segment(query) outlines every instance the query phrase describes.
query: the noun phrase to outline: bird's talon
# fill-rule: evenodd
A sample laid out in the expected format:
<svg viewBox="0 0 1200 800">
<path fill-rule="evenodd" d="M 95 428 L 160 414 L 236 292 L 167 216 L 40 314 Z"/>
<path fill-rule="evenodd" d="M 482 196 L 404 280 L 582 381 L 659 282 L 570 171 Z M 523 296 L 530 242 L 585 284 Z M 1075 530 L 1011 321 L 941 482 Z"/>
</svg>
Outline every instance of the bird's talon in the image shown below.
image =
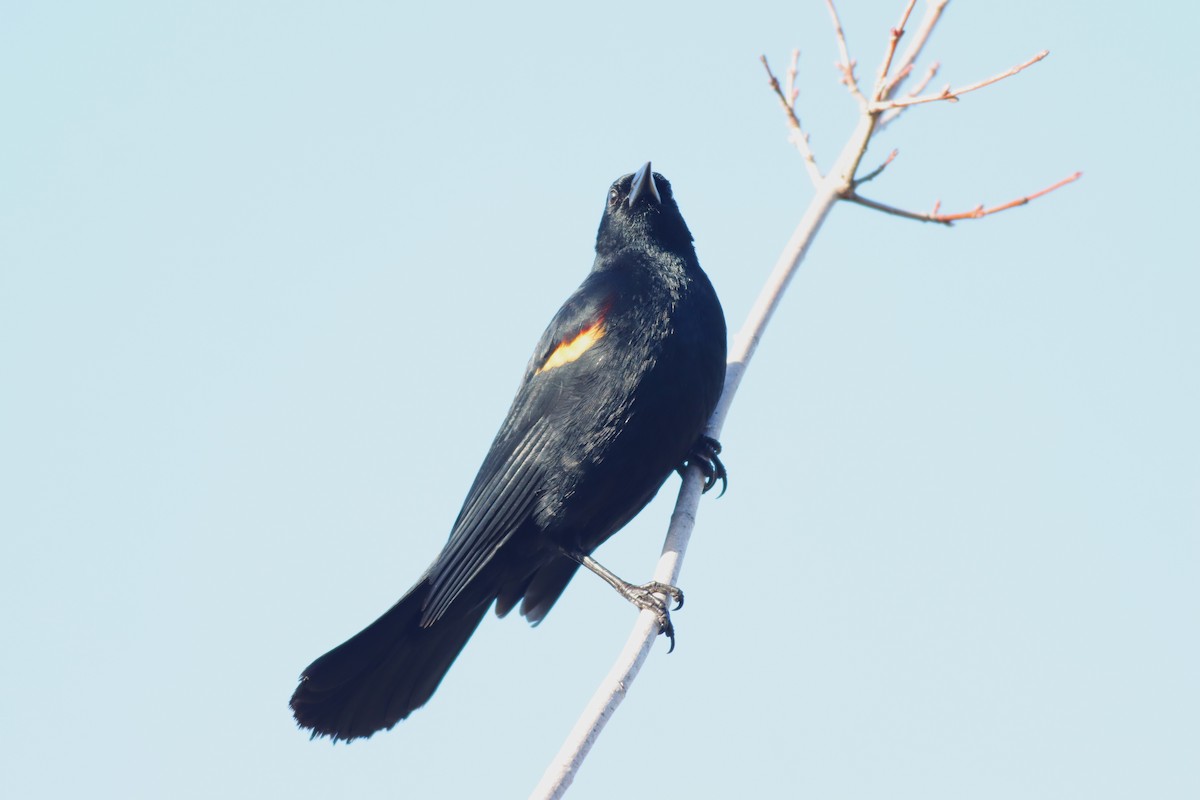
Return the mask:
<svg viewBox="0 0 1200 800">
<path fill-rule="evenodd" d="M 684 600 L 684 595 L 681 589 L 676 586 L 656 581 L 652 581 L 643 585 L 639 588 L 653 594 L 661 594 L 669 597 L 676 602 L 675 610 L 682 608 Z"/>
<path fill-rule="evenodd" d="M 639 586 L 629 586 L 627 597 L 638 609 L 654 612 L 660 635 L 667 635 L 670 642 L 668 653 L 673 652 L 675 645 L 675 631 L 671 621 L 666 598 L 674 600 L 676 604 L 673 610 L 677 610 L 683 606 L 684 594 L 678 587 L 657 581 L 653 581 Z"/>
<path fill-rule="evenodd" d="M 654 611 L 660 635 L 665 635 L 668 639 L 670 643 L 668 653 L 673 652 L 675 645 L 675 631 L 668 612 L 664 606 L 660 605 L 656 607 L 648 610 Z"/>
<path fill-rule="evenodd" d="M 714 487 L 719 479 L 722 485 L 722 490 L 719 496 L 723 496 L 728 486 L 728 477 L 727 472 L 719 457 L 722 448 L 719 442 L 712 437 L 701 435 L 683 467 L 693 464 L 700 468 L 703 479 L 702 493 L 706 493 Z"/>
</svg>

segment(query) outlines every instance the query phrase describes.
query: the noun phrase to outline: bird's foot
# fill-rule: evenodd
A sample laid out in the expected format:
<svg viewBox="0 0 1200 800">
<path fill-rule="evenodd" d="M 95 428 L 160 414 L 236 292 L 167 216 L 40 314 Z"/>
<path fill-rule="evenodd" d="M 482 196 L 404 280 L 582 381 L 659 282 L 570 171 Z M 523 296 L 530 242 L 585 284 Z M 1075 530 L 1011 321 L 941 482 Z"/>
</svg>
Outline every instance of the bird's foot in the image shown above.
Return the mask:
<svg viewBox="0 0 1200 800">
<path fill-rule="evenodd" d="M 675 644 L 675 634 L 668 608 L 668 598 L 675 601 L 674 611 L 682 608 L 684 600 L 683 592 L 676 586 L 656 581 L 640 585 L 627 584 L 617 588 L 618 592 L 630 602 L 640 609 L 651 611 L 655 616 L 660 633 L 668 637 L 670 644 L 668 653 L 673 651 Z"/>
<path fill-rule="evenodd" d="M 687 467 L 694 464 L 700 468 L 704 480 L 702 493 L 706 493 L 713 488 L 718 480 L 722 483 L 722 489 L 718 497 L 723 496 L 727 488 L 728 482 L 727 471 L 719 457 L 722 448 L 720 443 L 714 438 L 702 434 L 697 441 L 684 463 L 677 469 L 682 477 Z"/>
<path fill-rule="evenodd" d="M 656 617 L 660 633 L 666 635 L 670 641 L 669 653 L 673 651 L 675 645 L 674 630 L 668 610 L 668 598 L 676 602 L 675 610 L 682 608 L 684 600 L 683 592 L 676 586 L 662 582 L 654 581 L 640 585 L 631 584 L 616 575 L 587 554 L 578 551 L 562 548 L 563 554 L 585 567 L 600 577 L 617 591 L 620 595 L 640 609 L 651 611 Z"/>
</svg>

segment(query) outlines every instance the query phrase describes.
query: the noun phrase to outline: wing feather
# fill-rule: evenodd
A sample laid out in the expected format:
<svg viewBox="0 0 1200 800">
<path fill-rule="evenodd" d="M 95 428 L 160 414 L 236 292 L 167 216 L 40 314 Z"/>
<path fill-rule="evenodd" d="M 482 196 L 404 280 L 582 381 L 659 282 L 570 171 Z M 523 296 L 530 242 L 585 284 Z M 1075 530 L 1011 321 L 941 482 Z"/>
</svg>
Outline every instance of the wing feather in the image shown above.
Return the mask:
<svg viewBox="0 0 1200 800">
<path fill-rule="evenodd" d="M 563 435 L 563 428 L 554 421 L 571 406 L 564 406 L 563 384 L 555 373 L 571 364 L 605 337 L 604 317 L 612 303 L 615 291 L 609 284 L 610 276 L 594 272 L 561 308 L 543 334 L 528 365 L 515 401 L 475 480 L 444 549 L 429 572 L 432 589 L 424 607 L 420 624 L 426 627 L 437 621 L 532 515 L 536 501 L 546 485 L 546 469 L 555 460 L 543 457 Z"/>
<path fill-rule="evenodd" d="M 528 518 L 537 497 L 543 466 L 540 456 L 550 438 L 550 429 L 545 418 L 537 419 L 503 464 L 487 473 L 482 472 L 457 521 L 450 538 L 431 573 L 432 589 L 420 623 L 426 627 L 441 617 L 449 606 Z"/>
</svg>

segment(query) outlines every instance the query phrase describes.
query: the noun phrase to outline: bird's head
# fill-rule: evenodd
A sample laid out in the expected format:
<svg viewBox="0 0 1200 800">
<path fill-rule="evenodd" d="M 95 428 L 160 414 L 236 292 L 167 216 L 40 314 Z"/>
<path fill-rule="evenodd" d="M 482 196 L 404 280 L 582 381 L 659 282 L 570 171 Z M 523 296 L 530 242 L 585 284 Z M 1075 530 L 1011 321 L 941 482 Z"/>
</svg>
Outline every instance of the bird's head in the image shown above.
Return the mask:
<svg viewBox="0 0 1200 800">
<path fill-rule="evenodd" d="M 629 246 L 643 245 L 651 240 L 668 248 L 690 246 L 692 236 L 673 197 L 671 186 L 665 177 L 651 170 L 651 165 L 649 161 L 637 171 L 619 178 L 610 188 L 605 209 L 597 236 L 597 252 L 617 250 Z"/>
</svg>

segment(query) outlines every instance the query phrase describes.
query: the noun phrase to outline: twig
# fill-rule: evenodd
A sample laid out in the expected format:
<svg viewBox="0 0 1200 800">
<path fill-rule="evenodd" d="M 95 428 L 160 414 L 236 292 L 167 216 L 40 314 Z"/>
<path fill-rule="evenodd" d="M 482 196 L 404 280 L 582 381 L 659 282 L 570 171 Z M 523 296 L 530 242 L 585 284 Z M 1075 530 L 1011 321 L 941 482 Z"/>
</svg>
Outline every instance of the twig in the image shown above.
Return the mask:
<svg viewBox="0 0 1200 800">
<path fill-rule="evenodd" d="M 933 0 L 927 7 L 926 12 L 913 37 L 898 62 L 896 75 L 888 85 L 882 99 L 885 99 L 897 90 L 903 82 L 911 73 L 917 59 L 931 35 L 949 0 Z"/>
<path fill-rule="evenodd" d="M 1076 172 L 1066 178 L 1035 192 L 987 209 L 982 204 L 969 211 L 948 214 L 940 213 L 940 201 L 936 202 L 932 210 L 927 213 L 912 212 L 865 198 L 853 191 L 843 194 L 843 198 L 857 204 L 893 215 L 924 222 L 931 222 L 950 226 L 956 221 L 971 219 L 977 219 L 1026 204 L 1077 180 L 1082 176 L 1082 172 Z M 858 182 L 864 182 L 865 178 Z"/>
<path fill-rule="evenodd" d="M 891 29 L 887 47 L 878 72 L 875 88 L 872 94 L 872 102 L 879 102 L 884 98 L 890 85 L 888 79 L 889 72 L 898 42 L 904 35 L 907 22 L 915 5 L 916 0 L 908 0 L 899 22 L 895 27 Z M 901 70 L 906 74 L 907 70 Z"/>
<path fill-rule="evenodd" d="M 931 213 L 931 221 L 950 223 L 954 221 L 966 219 L 977 219 L 1026 204 L 1033 200 L 1050 193 L 1079 179 L 1083 175 L 1080 170 L 1071 175 L 1045 188 L 1024 196 L 990 208 L 986 208 L 981 204 L 971 211 L 952 214 L 939 214 L 937 206 Z"/>
<path fill-rule="evenodd" d="M 855 179 L 854 184 L 855 187 L 868 182 L 879 176 L 885 169 L 898 155 L 898 149 L 893 149 L 883 163 L 878 167 L 863 177 Z"/>
<path fill-rule="evenodd" d="M 854 192 L 842 195 L 844 199 L 856 204 L 892 215 L 923 222 L 936 222 L 950 226 L 950 222 L 937 219 L 930 215 L 909 211 L 878 202 L 862 196 Z"/>
<path fill-rule="evenodd" d="M 908 93 L 908 97 L 915 97 L 920 94 L 936 75 L 940 67 L 940 62 L 934 62 L 926 71 L 921 79 Z M 906 110 L 907 106 L 901 106 L 889 109 L 880 115 L 876 128 L 876 132 L 883 130 Z"/>
<path fill-rule="evenodd" d="M 883 101 L 875 103 L 872 107 L 873 111 L 910 106 L 924 103 L 944 100 L 952 102 L 956 102 L 961 95 L 980 89 L 1015 75 L 1043 59 L 1050 54 L 1048 50 L 1043 50 L 1026 61 L 1003 72 L 968 86 L 953 89 L 948 86 L 938 93 Z"/>
<path fill-rule="evenodd" d="M 894 86 L 898 84 L 908 77 L 912 71 L 913 65 L 909 64 L 899 69 L 887 83 L 884 93 L 886 94 Z"/>
<path fill-rule="evenodd" d="M 789 139 L 800 152 L 811 179 L 815 185 L 819 184 L 823 179 L 810 147 L 807 134 L 803 131 L 800 121 L 795 112 L 793 105 L 785 95 L 764 54 L 760 59 L 769 77 L 769 84 L 784 110 L 790 131 Z"/>
<path fill-rule="evenodd" d="M 785 93 L 789 106 L 794 109 L 797 101 L 799 92 L 796 82 L 798 74 L 798 64 L 800 53 L 799 49 L 793 49 L 791 56 L 791 60 L 786 75 L 786 84 Z"/>
<path fill-rule="evenodd" d="M 865 110 L 868 105 L 868 101 L 861 91 L 854 75 L 855 62 L 851 59 L 841 22 L 832 0 L 826 0 L 826 4 L 831 17 L 835 32 L 835 38 L 840 51 L 841 60 L 837 65 L 843 76 L 842 82 Z"/>
<path fill-rule="evenodd" d="M 915 97 L 919 95 L 936 75 L 940 67 L 940 62 L 935 61 L 928 69 L 916 86 L 915 85 L 909 93 L 909 96 Z"/>
</svg>

